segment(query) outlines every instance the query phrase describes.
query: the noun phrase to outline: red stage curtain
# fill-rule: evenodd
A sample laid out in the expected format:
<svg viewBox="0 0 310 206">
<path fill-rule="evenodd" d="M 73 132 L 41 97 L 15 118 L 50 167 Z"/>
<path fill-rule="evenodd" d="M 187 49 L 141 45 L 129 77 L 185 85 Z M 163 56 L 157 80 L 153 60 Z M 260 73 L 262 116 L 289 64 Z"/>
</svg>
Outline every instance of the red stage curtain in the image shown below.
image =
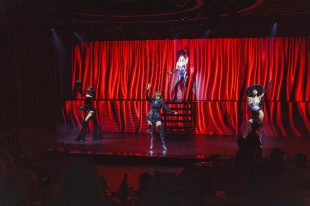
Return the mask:
<svg viewBox="0 0 310 206">
<path fill-rule="evenodd" d="M 72 80 L 72 87 L 76 78 L 83 82 L 83 87 L 93 86 L 97 92 L 98 115 L 103 131 L 124 132 L 142 132 L 147 131 L 146 116 L 150 107 L 145 100 L 145 89 L 148 82 L 152 85 L 150 92 L 152 94 L 157 90 L 163 91 L 165 101 L 171 100 L 173 84 L 177 75 L 168 76 L 167 72 L 173 70 L 177 59 L 176 54 L 179 49 L 189 48 L 189 80 L 187 96 L 187 100 L 197 101 L 196 106 L 197 110 L 195 132 L 197 134 L 240 134 L 250 113 L 247 109 L 245 91 L 246 87 L 254 83 L 258 83 L 266 87 L 268 80 L 274 81 L 265 99 L 264 110 L 267 135 L 281 135 L 286 136 L 292 134 L 299 136 L 310 132 L 310 108 L 309 101 L 310 97 L 309 44 L 309 37 L 280 37 L 272 38 L 266 37 L 264 38 L 229 38 L 207 39 L 155 40 L 115 41 L 85 42 L 74 46 L 73 51 Z M 77 123 L 81 116 L 78 110 L 81 102 L 67 101 L 64 115 L 67 123 Z"/>
</svg>

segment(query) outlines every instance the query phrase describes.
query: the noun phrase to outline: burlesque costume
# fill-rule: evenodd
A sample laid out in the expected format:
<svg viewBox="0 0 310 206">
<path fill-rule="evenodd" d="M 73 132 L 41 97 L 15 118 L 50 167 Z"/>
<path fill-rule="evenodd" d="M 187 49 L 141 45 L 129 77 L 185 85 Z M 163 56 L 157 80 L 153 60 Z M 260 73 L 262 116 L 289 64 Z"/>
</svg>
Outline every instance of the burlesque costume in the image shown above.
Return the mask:
<svg viewBox="0 0 310 206">
<path fill-rule="evenodd" d="M 259 139 L 261 145 L 264 134 L 263 125 L 263 122 L 260 122 L 258 116 L 259 118 L 259 112 L 262 111 L 261 100 L 262 99 L 257 98 L 253 98 L 255 99 L 251 102 L 248 102 L 248 106 L 251 110 L 252 111 L 252 115 L 253 123 L 255 122 L 259 122 L 259 126 L 260 130 Z M 258 97 L 262 95 L 264 92 L 264 95 L 266 95 L 269 89 L 270 85 L 269 83 L 265 92 L 261 84 L 254 84 L 250 86 L 249 86 L 246 91 L 246 95 L 249 97 L 253 97 L 253 91 L 255 90 L 257 91 L 257 95 Z M 243 137 L 246 138 L 248 134 L 252 123 L 248 122 L 246 126 L 246 128 Z"/>
<path fill-rule="evenodd" d="M 250 103 L 249 101 L 248 104 L 248 105 L 252 112 L 253 119 L 257 119 L 259 114 L 259 111 L 262 110 L 261 107 L 261 100 L 259 99 L 254 99 L 254 101 Z M 257 96 L 259 96 L 263 94 L 263 89 L 262 85 L 258 84 L 254 84 L 250 86 L 249 86 L 246 91 L 246 95 L 249 97 L 253 97 L 253 90 L 257 90 Z"/>
<path fill-rule="evenodd" d="M 100 128 L 95 114 L 96 110 L 93 105 L 95 93 L 94 89 L 92 87 L 88 87 L 88 88 L 86 91 L 91 95 L 86 95 L 82 90 L 81 82 L 77 81 L 75 83 L 75 89 L 77 89 L 80 93 L 81 95 L 85 97 L 84 106 L 81 106 L 80 109 L 85 113 L 85 117 L 91 112 L 93 112 L 92 116 L 91 117 L 92 120 L 94 125 L 94 130 L 93 139 L 96 140 L 100 139 Z M 86 132 L 88 125 L 88 120 L 85 118 L 85 119 L 82 124 L 82 127 L 76 141 L 85 141 Z"/>
<path fill-rule="evenodd" d="M 148 92 L 148 88 L 146 91 L 146 98 L 151 104 L 151 108 L 152 108 L 149 112 L 147 117 L 148 121 L 152 122 L 152 124 L 157 123 L 155 122 L 161 121 L 161 118 L 160 111 L 162 107 L 165 111 L 172 112 L 174 111 L 167 107 L 167 106 L 162 99 L 157 100 L 150 97 L 149 98 Z M 165 139 L 164 130 L 162 125 L 159 125 L 158 127 L 163 149 L 165 152 L 167 149 Z M 150 148 L 152 151 L 153 147 L 153 129 L 152 125 L 147 125 L 149 126 L 150 140 Z"/>
<path fill-rule="evenodd" d="M 186 91 L 186 85 L 188 78 L 188 74 L 186 66 L 187 66 L 187 61 L 186 63 L 178 61 L 176 67 L 171 73 L 175 73 L 178 72 L 178 76 L 175 83 L 174 88 L 174 95 L 173 100 L 175 101 L 177 99 L 178 87 L 181 82 L 184 81 L 184 89 L 183 96 L 185 99 Z M 187 53 L 183 50 L 180 50 L 177 55 L 179 56 L 183 56 Z"/>
</svg>

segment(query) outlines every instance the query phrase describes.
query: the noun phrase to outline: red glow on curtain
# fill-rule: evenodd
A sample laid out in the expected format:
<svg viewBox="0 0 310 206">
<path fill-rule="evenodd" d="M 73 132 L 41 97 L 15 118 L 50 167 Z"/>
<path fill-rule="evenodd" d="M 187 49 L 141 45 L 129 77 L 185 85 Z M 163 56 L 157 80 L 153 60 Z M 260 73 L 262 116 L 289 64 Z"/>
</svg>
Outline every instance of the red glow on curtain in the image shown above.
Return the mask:
<svg viewBox="0 0 310 206">
<path fill-rule="evenodd" d="M 169 101 L 172 97 L 172 91 L 177 75 L 168 76 L 166 72 L 174 70 L 177 59 L 176 55 L 178 50 L 188 48 L 189 52 L 189 78 L 186 98 L 190 101 L 196 101 L 196 119 L 195 134 L 228 134 L 235 135 L 240 133 L 251 114 L 246 105 L 245 88 L 255 82 L 266 86 L 269 79 L 273 81 L 264 103 L 265 121 L 265 128 L 267 135 L 281 135 L 286 136 L 292 134 L 299 136 L 310 131 L 310 120 L 309 101 L 310 97 L 309 44 L 309 37 L 278 37 L 276 38 L 232 38 L 208 39 L 156 40 L 112 41 L 90 42 L 83 43 L 73 46 L 72 88 L 75 79 L 82 80 L 84 89 L 91 85 L 95 88 L 97 97 L 98 116 L 103 131 L 116 132 L 147 132 L 146 116 L 150 106 L 145 100 L 145 89 L 148 82 L 152 84 L 150 92 L 152 94 L 157 90 L 162 91 L 165 100 Z M 83 102 L 75 101 L 66 101 L 64 118 L 76 128 L 82 117 L 78 107 Z"/>
</svg>

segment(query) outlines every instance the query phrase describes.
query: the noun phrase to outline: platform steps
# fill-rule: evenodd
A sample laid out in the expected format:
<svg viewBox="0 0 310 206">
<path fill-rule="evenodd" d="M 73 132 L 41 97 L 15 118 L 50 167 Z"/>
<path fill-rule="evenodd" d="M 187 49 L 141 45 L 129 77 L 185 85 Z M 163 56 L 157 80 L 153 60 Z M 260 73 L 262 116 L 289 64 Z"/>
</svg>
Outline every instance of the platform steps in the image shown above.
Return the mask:
<svg viewBox="0 0 310 206">
<path fill-rule="evenodd" d="M 195 103 L 193 102 L 166 102 L 167 106 L 174 111 L 178 112 L 177 116 L 173 114 L 168 112 L 163 111 L 165 112 L 162 115 L 162 120 L 165 130 L 166 135 L 169 136 L 189 136 L 193 134 L 194 130 L 194 123 L 195 117 L 194 119 L 195 111 Z"/>
</svg>

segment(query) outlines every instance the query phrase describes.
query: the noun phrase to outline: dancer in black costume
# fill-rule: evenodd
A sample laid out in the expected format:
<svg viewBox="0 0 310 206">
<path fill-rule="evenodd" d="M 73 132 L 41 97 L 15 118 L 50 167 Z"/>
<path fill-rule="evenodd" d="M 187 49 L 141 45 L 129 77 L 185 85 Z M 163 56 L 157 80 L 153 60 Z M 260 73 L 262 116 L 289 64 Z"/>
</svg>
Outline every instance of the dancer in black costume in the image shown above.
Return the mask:
<svg viewBox="0 0 310 206">
<path fill-rule="evenodd" d="M 85 97 L 85 105 L 79 108 L 85 113 L 85 118 L 82 124 L 82 127 L 78 136 L 76 139 L 76 141 L 84 142 L 85 140 L 86 132 L 89 120 L 91 120 L 92 118 L 94 125 L 94 129 L 93 140 L 97 140 L 100 139 L 100 129 L 96 116 L 96 111 L 94 107 L 93 108 L 93 103 L 95 96 L 95 92 L 93 88 L 94 87 L 88 87 L 86 91 L 88 93 L 84 93 L 82 90 L 82 86 L 80 81 L 76 81 L 75 84 L 75 89 L 79 91 L 82 96 Z"/>
<path fill-rule="evenodd" d="M 252 112 L 252 117 L 249 119 L 244 132 L 243 137 L 246 138 L 249 132 L 251 125 L 255 122 L 259 124 L 260 131 L 259 138 L 260 143 L 262 146 L 262 141 L 264 133 L 263 126 L 264 117 L 264 113 L 261 106 L 261 102 L 262 98 L 266 95 L 269 89 L 272 82 L 270 81 L 269 80 L 267 88 L 264 92 L 263 86 L 259 84 L 254 84 L 248 87 L 246 91 L 246 95 L 248 96 L 248 105 Z"/>
<path fill-rule="evenodd" d="M 150 136 L 150 149 L 152 152 L 153 146 L 153 124 L 155 124 L 158 129 L 162 144 L 163 152 L 166 152 L 167 150 L 165 139 L 164 129 L 162 125 L 161 120 L 160 109 L 162 108 L 166 111 L 170 112 L 174 114 L 178 114 L 169 108 L 167 106 L 162 99 L 162 94 L 158 91 L 155 92 L 154 97 L 155 98 L 151 98 L 148 94 L 151 85 L 148 82 L 147 86 L 146 91 L 146 98 L 151 104 L 152 108 L 149 112 L 147 117 Z"/>
</svg>

